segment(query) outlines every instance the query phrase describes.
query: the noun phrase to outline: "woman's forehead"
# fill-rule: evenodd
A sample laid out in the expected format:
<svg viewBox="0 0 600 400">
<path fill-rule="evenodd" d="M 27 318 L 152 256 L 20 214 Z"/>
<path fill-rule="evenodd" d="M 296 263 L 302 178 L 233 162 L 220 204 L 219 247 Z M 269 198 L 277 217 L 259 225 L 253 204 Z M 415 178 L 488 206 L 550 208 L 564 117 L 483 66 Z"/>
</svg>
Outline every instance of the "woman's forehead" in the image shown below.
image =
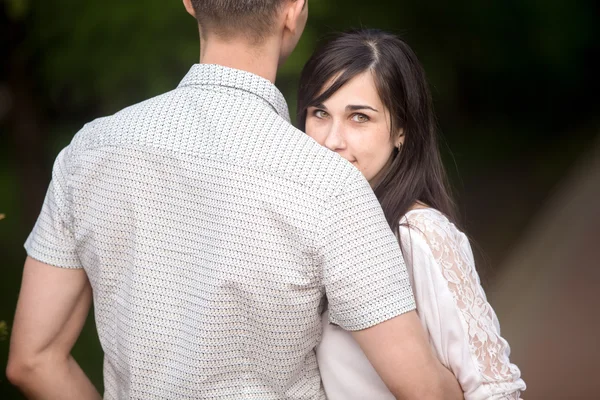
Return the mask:
<svg viewBox="0 0 600 400">
<path fill-rule="evenodd" d="M 327 99 L 322 102 L 325 105 L 345 106 L 351 104 L 367 104 L 373 107 L 377 106 L 381 107 L 382 103 L 380 98 L 371 71 L 365 71 L 353 77 L 335 92 Z M 320 92 L 319 96 L 329 89 L 339 78 L 342 73 L 338 73 L 327 81 Z"/>
</svg>

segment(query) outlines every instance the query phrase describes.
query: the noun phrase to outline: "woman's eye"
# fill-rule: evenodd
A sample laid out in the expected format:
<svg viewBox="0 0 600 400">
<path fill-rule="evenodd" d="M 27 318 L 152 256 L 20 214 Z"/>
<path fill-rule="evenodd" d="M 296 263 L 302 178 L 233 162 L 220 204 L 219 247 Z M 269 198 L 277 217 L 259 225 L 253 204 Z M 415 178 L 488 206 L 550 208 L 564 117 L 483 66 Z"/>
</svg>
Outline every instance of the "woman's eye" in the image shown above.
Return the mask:
<svg viewBox="0 0 600 400">
<path fill-rule="evenodd" d="M 314 112 L 314 116 L 316 116 L 318 118 L 326 118 L 328 116 L 327 112 L 326 112 L 322 110 L 315 110 Z"/>
<path fill-rule="evenodd" d="M 363 114 L 357 113 L 359 114 L 355 114 L 351 117 L 354 122 L 363 123 L 369 121 L 369 117 Z"/>
</svg>

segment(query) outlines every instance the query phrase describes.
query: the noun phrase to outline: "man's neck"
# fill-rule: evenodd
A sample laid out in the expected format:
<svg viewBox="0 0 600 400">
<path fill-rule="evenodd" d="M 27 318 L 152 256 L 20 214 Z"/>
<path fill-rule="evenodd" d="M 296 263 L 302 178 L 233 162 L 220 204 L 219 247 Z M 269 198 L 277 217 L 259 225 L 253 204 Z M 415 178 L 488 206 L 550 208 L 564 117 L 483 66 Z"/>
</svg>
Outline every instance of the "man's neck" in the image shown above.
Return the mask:
<svg viewBox="0 0 600 400">
<path fill-rule="evenodd" d="M 215 64 L 237 69 L 247 71 L 262 77 L 274 83 L 275 82 L 279 60 L 278 43 L 266 42 L 258 46 L 252 46 L 243 42 L 229 41 L 223 41 L 213 37 L 211 40 L 201 40 L 200 59 L 200 64 Z"/>
</svg>

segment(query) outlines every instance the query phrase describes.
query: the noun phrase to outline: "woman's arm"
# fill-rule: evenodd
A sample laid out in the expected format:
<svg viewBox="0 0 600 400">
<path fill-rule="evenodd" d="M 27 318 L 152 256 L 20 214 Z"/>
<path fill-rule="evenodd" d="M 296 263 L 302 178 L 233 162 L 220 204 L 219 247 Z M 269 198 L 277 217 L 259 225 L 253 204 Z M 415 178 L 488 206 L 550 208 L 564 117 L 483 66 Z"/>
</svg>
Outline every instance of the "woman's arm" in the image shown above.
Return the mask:
<svg viewBox="0 0 600 400">
<path fill-rule="evenodd" d="M 438 357 L 457 377 L 464 391 L 466 400 L 493 399 L 519 399 L 521 392 L 525 387 L 518 368 L 509 361 L 510 349 L 507 342 L 501 337 L 498 320 L 482 289 L 475 267 L 471 249 L 466 236 L 456 229 L 445 217 L 433 210 L 424 210 L 408 214 L 410 228 L 401 227 L 401 238 L 406 262 L 410 273 L 420 318 L 431 339 L 432 344 Z"/>
</svg>

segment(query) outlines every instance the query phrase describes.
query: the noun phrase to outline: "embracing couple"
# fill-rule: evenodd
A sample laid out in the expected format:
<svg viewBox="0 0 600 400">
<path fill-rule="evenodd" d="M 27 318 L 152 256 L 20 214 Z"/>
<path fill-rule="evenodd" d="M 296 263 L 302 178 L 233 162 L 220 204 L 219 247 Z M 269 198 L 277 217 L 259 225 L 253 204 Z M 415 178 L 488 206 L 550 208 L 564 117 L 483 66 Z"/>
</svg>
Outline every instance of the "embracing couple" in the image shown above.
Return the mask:
<svg viewBox="0 0 600 400">
<path fill-rule="evenodd" d="M 28 254 L 16 313 L 7 375 L 31 399 L 96 399 L 101 397 L 70 354 L 93 301 L 97 327 L 104 354 L 104 399 L 126 399 L 518 399 L 525 386 L 517 367 L 509 362 L 509 345 L 500 335 L 498 321 L 481 288 L 467 237 L 457 227 L 436 140 L 435 119 L 424 73 L 412 50 L 399 37 L 373 30 L 345 33 L 318 49 L 303 69 L 298 96 L 298 128 L 291 126 L 285 98 L 273 84 L 278 67 L 295 48 L 308 17 L 307 0 L 183 0 L 186 8 L 199 22 L 201 56 L 176 89 L 86 125 L 56 159 L 51 182 L 39 220 L 25 244 Z"/>
</svg>

